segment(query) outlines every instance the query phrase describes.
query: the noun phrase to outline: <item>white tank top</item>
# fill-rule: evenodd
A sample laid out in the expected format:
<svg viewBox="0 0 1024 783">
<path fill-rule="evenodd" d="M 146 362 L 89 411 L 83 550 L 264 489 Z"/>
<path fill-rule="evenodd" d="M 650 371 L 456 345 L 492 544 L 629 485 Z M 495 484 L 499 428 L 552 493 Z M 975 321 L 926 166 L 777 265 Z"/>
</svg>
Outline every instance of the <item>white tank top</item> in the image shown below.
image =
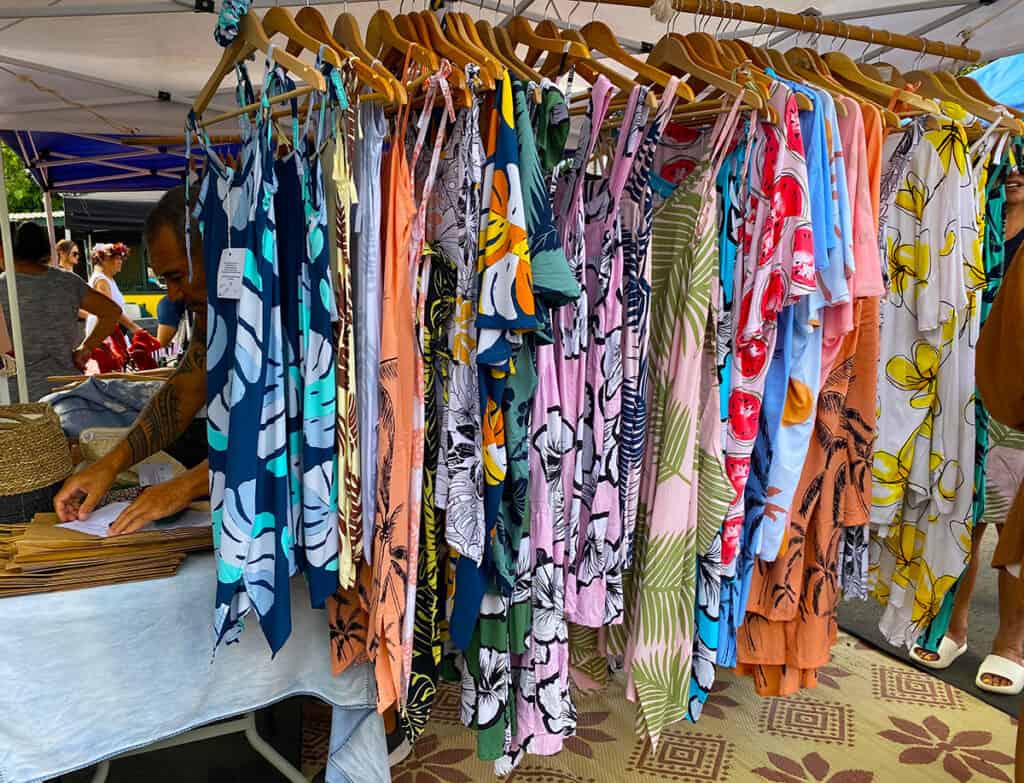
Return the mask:
<svg viewBox="0 0 1024 783">
<path fill-rule="evenodd" d="M 110 290 L 110 298 L 117 303 L 123 314 L 126 304 L 124 297 L 114 279 L 106 275 L 98 268 L 93 271 L 89 281 L 89 285 L 94 288 L 97 281 L 102 279 L 106 281 Z M 90 314 L 87 319 L 86 323 L 85 334 L 87 337 L 91 333 L 98 319 L 96 316 Z"/>
</svg>

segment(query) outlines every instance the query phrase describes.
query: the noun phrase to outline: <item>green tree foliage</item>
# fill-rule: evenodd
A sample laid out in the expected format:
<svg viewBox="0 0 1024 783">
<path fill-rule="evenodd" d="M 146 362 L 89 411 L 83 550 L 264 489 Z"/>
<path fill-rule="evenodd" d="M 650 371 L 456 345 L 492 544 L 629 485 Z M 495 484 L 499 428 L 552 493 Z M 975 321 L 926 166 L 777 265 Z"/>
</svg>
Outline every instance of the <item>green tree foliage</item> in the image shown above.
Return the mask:
<svg viewBox="0 0 1024 783">
<path fill-rule="evenodd" d="M 33 179 L 19 157 L 6 145 L 0 144 L 2 155 L 8 203 L 8 208 L 11 213 L 24 212 L 36 212 L 43 211 L 42 190 Z M 58 210 L 62 208 L 60 196 L 54 196 L 53 210 Z"/>
</svg>

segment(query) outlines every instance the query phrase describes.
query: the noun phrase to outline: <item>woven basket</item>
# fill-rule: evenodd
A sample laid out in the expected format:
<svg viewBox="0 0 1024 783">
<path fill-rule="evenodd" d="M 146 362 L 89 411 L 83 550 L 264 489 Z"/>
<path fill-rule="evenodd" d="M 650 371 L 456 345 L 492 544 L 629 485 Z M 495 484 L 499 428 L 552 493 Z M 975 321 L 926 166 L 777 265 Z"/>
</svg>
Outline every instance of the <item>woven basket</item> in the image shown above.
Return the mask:
<svg viewBox="0 0 1024 783">
<path fill-rule="evenodd" d="M 17 405 L 0 406 L 0 524 L 28 522 L 35 513 L 52 511 L 52 499 L 72 470 L 71 454 L 57 415 L 50 405 L 37 403 Z"/>
</svg>

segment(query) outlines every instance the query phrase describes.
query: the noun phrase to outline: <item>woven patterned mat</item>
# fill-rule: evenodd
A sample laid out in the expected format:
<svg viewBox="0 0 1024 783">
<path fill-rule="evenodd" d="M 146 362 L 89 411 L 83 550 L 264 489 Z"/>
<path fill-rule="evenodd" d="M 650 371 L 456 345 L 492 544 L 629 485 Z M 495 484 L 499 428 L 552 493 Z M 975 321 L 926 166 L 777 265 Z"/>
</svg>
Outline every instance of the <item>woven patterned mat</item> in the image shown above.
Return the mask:
<svg viewBox="0 0 1024 783">
<path fill-rule="evenodd" d="M 506 779 L 507 783 L 658 783 L 665 780 L 686 783 L 741 783 L 761 781 L 776 783 L 941 783 L 948 781 L 1012 781 L 1016 720 L 932 676 L 903 664 L 842 633 L 829 666 L 820 672 L 818 688 L 787 698 L 762 699 L 755 694 L 751 680 L 726 672 L 719 679 L 698 725 L 681 723 L 666 731 L 656 749 L 635 735 L 635 711 L 618 683 L 602 694 L 577 694 L 578 732 L 560 755 L 549 758 L 529 757 Z M 474 735 L 460 724 L 458 687 L 446 684 L 442 689 L 429 727 L 408 758 L 393 770 L 393 783 L 465 783 L 494 780 L 493 765 L 476 760 Z M 311 777 L 324 768 L 330 711 L 311 708 L 304 713 L 304 772 Z"/>
</svg>

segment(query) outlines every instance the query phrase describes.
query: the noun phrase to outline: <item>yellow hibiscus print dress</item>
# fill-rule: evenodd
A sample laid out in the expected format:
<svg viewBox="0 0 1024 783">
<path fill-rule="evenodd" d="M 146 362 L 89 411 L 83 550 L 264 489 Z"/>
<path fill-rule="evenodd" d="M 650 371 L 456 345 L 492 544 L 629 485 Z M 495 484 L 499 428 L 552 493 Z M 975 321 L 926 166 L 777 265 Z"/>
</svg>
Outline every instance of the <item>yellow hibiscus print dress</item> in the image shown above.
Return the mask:
<svg viewBox="0 0 1024 783">
<path fill-rule="evenodd" d="M 875 448 L 869 585 L 873 596 L 886 607 L 879 629 L 892 644 L 910 647 L 940 609 L 944 595 L 955 583 L 968 558 L 974 455 L 974 348 L 979 330 L 978 305 L 983 280 L 976 282 L 970 271 L 981 267 L 978 190 L 963 126 L 945 118 L 923 136 L 902 179 L 885 231 L 890 290 L 883 303 L 878 388 L 878 437 Z"/>
</svg>

